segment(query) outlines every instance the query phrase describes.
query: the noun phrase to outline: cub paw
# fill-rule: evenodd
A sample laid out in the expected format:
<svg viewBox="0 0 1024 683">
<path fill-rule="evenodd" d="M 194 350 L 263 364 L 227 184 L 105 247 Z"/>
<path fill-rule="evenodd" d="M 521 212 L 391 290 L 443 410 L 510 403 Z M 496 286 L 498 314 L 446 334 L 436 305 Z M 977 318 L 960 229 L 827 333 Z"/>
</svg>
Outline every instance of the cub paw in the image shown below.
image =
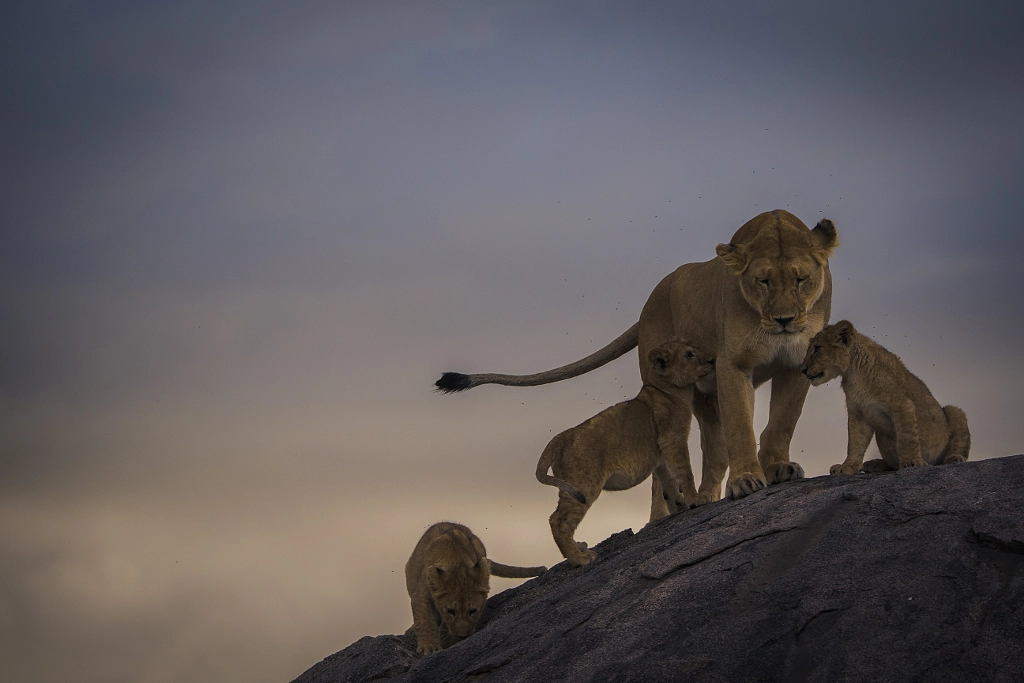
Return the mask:
<svg viewBox="0 0 1024 683">
<path fill-rule="evenodd" d="M 953 454 L 946 457 L 942 464 L 950 464 L 966 462 L 967 458 L 962 455 L 957 454 Z"/>
<path fill-rule="evenodd" d="M 924 463 L 923 459 L 919 459 L 915 460 L 909 460 L 900 462 L 900 470 L 913 467 L 919 467 L 924 466 L 928 463 Z"/>
<path fill-rule="evenodd" d="M 893 471 L 891 467 L 882 459 L 874 459 L 865 462 L 862 467 L 862 471 L 869 473 L 880 473 Z"/>
<path fill-rule="evenodd" d="M 586 550 L 576 557 L 568 558 L 567 559 L 571 566 L 584 566 L 594 561 L 597 557 L 597 553 L 592 550 Z"/>
<path fill-rule="evenodd" d="M 728 482 L 727 486 L 728 490 L 728 497 L 731 499 L 739 499 L 766 488 L 767 482 L 763 475 L 751 473 L 745 473 L 737 476 Z"/>
<path fill-rule="evenodd" d="M 440 645 L 436 643 L 420 643 L 417 647 L 417 653 L 421 655 L 427 655 L 440 650 Z"/>
<path fill-rule="evenodd" d="M 857 474 L 861 471 L 861 467 L 857 467 L 851 464 L 844 463 L 842 463 L 831 466 L 830 473 L 833 476 L 852 475 Z"/>
<path fill-rule="evenodd" d="M 769 484 L 775 484 L 804 478 L 804 470 L 798 463 L 792 462 L 778 462 L 767 466 L 764 470 L 766 479 Z"/>
</svg>

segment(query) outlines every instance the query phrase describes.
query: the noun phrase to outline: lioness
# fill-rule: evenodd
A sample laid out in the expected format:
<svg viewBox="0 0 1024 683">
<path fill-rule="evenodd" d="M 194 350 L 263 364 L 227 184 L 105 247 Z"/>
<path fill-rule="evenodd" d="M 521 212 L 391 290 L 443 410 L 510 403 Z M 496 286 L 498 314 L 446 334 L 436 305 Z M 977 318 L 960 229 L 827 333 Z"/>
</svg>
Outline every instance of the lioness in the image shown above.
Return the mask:
<svg viewBox="0 0 1024 683">
<path fill-rule="evenodd" d="M 525 578 L 537 576 L 545 571 L 546 567 L 519 567 L 503 565 L 488 559 L 482 541 L 465 525 L 441 521 L 429 527 L 417 544 L 405 568 L 407 589 L 410 596 L 414 623 L 410 630 L 414 632 L 417 640 L 417 653 L 428 654 L 448 646 L 474 633 L 489 592 L 489 578 L 491 574 L 509 578 Z M 441 632 L 442 625 L 445 630 L 444 639 Z"/>
<path fill-rule="evenodd" d="M 575 530 L 602 490 L 616 491 L 632 488 L 654 473 L 666 493 L 667 505 L 672 511 L 692 506 L 696 497 L 687 444 L 690 424 L 690 405 L 694 382 L 714 372 L 714 361 L 676 337 L 647 353 L 651 368 L 649 379 L 635 398 L 610 407 L 579 425 L 557 435 L 549 442 L 538 462 L 536 476 L 539 482 L 559 487 L 559 502 L 549 521 L 553 537 L 563 556 L 574 566 L 587 564 L 596 558 L 596 553 L 574 539 Z M 550 466 L 555 476 L 546 474 Z"/>
<path fill-rule="evenodd" d="M 846 461 L 831 467 L 831 475 L 854 474 L 861 471 L 887 471 L 928 464 L 935 465 L 967 461 L 970 448 L 970 435 L 965 413 L 955 405 L 941 407 L 922 380 L 911 373 L 897 356 L 867 337 L 857 332 L 849 321 L 844 320 L 826 327 L 811 340 L 802 369 L 813 385 L 818 386 L 840 375 L 848 412 L 848 444 Z M 864 463 L 863 458 L 873 435 L 883 459 Z"/>
<path fill-rule="evenodd" d="M 839 241 L 833 222 L 824 218 L 810 231 L 798 218 L 781 209 L 755 216 L 736 232 L 729 244 L 719 244 L 715 260 L 683 265 L 657 285 L 642 310 L 639 322 L 605 347 L 584 359 L 556 369 L 527 376 L 445 373 L 435 384 L 443 392 L 459 391 L 486 383 L 525 386 L 544 384 L 573 377 L 602 366 L 638 346 L 642 381 L 647 382 L 652 369 L 646 353 L 673 336 L 681 336 L 717 359 L 715 376 L 699 380 L 694 393 L 693 410 L 700 426 L 703 461 L 699 503 L 720 498 L 722 481 L 729 468 L 728 496 L 738 498 L 764 488 L 768 484 L 803 477 L 803 468 L 789 460 L 789 445 L 810 384 L 798 370 L 809 341 L 828 321 L 831 310 L 831 277 L 827 261 Z M 753 429 L 754 388 L 772 379 L 770 417 L 758 444 Z M 652 518 L 668 513 L 656 480 L 652 504 Z"/>
</svg>

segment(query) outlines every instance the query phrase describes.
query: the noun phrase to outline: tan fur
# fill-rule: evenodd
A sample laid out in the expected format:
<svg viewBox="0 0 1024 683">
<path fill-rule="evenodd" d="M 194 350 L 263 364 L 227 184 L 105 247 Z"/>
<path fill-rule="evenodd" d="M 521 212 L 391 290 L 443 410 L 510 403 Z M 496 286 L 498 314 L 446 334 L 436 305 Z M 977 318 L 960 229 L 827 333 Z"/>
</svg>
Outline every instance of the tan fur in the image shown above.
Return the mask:
<svg viewBox="0 0 1024 683">
<path fill-rule="evenodd" d="M 830 319 L 832 282 L 827 260 L 838 242 L 835 226 L 825 218 L 811 231 L 791 213 L 779 209 L 758 215 L 739 228 L 729 244 L 717 245 L 718 257 L 706 262 L 683 265 L 657 285 L 644 307 L 638 323 L 602 349 L 584 359 L 553 370 L 526 376 L 446 373 L 435 383 L 440 391 L 459 391 L 483 384 L 536 385 L 557 381 L 591 371 L 638 345 L 642 381 L 648 382 L 651 370 L 647 352 L 674 336 L 683 337 L 716 358 L 716 374 L 697 383 L 692 406 L 701 430 L 703 471 L 698 503 L 719 499 L 724 476 L 729 469 L 728 495 L 736 499 L 774 483 L 803 477 L 803 469 L 789 460 L 789 446 L 810 384 L 798 370 L 809 341 Z M 758 446 L 753 427 L 754 388 L 771 379 L 772 385 L 769 419 Z M 669 512 L 655 480 L 652 501 L 652 519 Z M 690 422 L 690 411 L 679 411 L 679 420 Z"/>
<path fill-rule="evenodd" d="M 692 408 L 700 426 L 704 465 L 697 503 L 719 499 L 724 475 L 729 468 L 728 496 L 735 499 L 762 489 L 766 485 L 803 477 L 803 468 L 789 460 L 789 446 L 809 385 L 798 369 L 810 338 L 827 323 L 831 308 L 831 278 L 827 260 L 838 242 L 835 226 L 825 218 L 811 231 L 789 212 L 778 210 L 757 216 L 738 230 L 729 244 L 717 245 L 718 259 L 682 266 L 656 286 L 640 316 L 639 342 L 641 378 L 649 376 L 651 366 L 644 361 L 646 351 L 674 334 L 685 334 L 693 344 L 716 356 L 716 377 L 697 382 Z M 754 388 L 771 379 L 772 385 L 769 422 L 761 434 L 759 448 L 753 427 Z M 652 499 L 652 518 L 666 512 L 657 494 Z"/>
<path fill-rule="evenodd" d="M 554 436 L 537 463 L 536 476 L 540 482 L 559 487 L 559 503 L 549 519 L 553 537 L 563 556 L 574 566 L 586 564 L 596 558 L 596 553 L 574 539 L 575 530 L 602 490 L 625 490 L 639 484 L 653 473 L 668 494 L 667 505 L 673 511 L 692 506 L 696 497 L 687 444 L 690 421 L 677 419 L 680 412 L 689 413 L 693 384 L 714 371 L 714 360 L 674 337 L 664 344 L 649 351 L 648 359 L 652 366 L 648 383 L 643 386 L 636 398 L 614 405 L 579 425 Z M 550 466 L 555 476 L 546 474 Z"/>
<path fill-rule="evenodd" d="M 818 386 L 840 375 L 848 410 L 848 444 L 846 461 L 831 467 L 832 475 L 854 474 L 861 471 L 879 472 L 929 464 L 935 465 L 966 461 L 969 455 L 970 439 L 966 416 L 962 410 L 954 406 L 941 407 L 923 382 L 909 371 L 897 356 L 855 330 L 851 323 L 844 320 L 825 328 L 813 338 L 806 354 L 803 371 L 813 385 Z M 865 463 L 863 457 L 873 435 L 883 458 Z"/>
<path fill-rule="evenodd" d="M 474 633 L 488 596 L 490 575 L 512 578 L 526 578 L 536 576 L 545 571 L 546 567 L 519 567 L 503 565 L 489 560 L 482 542 L 467 526 L 449 522 L 440 522 L 429 527 L 419 541 L 405 567 L 407 589 L 411 600 L 414 623 L 411 629 L 417 638 L 417 653 L 427 654 L 446 647 Z"/>
</svg>

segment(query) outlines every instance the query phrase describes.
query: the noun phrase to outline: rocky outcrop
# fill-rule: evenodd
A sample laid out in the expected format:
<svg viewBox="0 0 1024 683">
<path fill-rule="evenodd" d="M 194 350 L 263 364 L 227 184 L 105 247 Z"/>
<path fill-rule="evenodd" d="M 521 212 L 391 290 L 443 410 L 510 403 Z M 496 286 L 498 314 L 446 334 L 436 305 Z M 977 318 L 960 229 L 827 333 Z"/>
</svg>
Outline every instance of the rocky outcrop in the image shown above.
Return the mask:
<svg viewBox="0 0 1024 683">
<path fill-rule="evenodd" d="M 364 681 L 678 681 L 732 683 L 743 681 L 854 681 L 889 682 L 1024 681 L 1024 455 L 947 466 L 913 468 L 894 473 L 810 479 L 778 485 L 738 501 L 722 501 L 665 518 L 635 534 L 624 530 L 597 546 L 599 560 L 581 569 L 559 564 L 540 577 L 491 597 L 479 632 L 452 648 L 420 658 L 411 639 L 400 636 L 366 637 L 307 670 L 294 683 L 352 683 Z"/>
</svg>

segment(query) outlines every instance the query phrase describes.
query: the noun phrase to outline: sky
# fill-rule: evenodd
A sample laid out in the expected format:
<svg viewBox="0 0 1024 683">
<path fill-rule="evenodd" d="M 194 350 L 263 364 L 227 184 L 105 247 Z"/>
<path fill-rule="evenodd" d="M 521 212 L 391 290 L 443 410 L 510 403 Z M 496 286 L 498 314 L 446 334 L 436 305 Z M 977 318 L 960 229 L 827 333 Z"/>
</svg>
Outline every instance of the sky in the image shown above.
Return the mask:
<svg viewBox="0 0 1024 683">
<path fill-rule="evenodd" d="M 973 460 L 1022 453 L 1024 289 L 1018 266 L 1024 239 L 1024 9 L 1003 2 L 721 3 L 606 2 L 82 3 L 45 1 L 4 5 L 0 22 L 0 680 L 74 682 L 286 681 L 366 634 L 402 633 L 411 623 L 403 565 L 426 526 L 444 519 L 469 524 L 500 563 L 550 566 L 561 560 L 547 526 L 557 492 L 536 482 L 532 471 L 548 439 L 640 389 L 635 351 L 584 377 L 535 389 L 486 386 L 448 397 L 431 390 L 441 371 L 528 373 L 552 368 L 592 353 L 633 324 L 653 286 L 682 263 L 710 260 L 741 224 L 763 210 L 788 209 L 812 227 L 822 216 L 835 220 L 842 244 L 832 256 L 833 312 L 901 356 L 942 403 L 960 405 L 970 418 Z M 813 477 L 846 456 L 842 389 L 834 382 L 810 392 L 790 453 Z M 591 543 L 648 521 L 649 486 L 600 497 L 576 536 Z M 766 422 L 767 393 L 758 391 L 756 429 Z M 495 578 L 492 594 L 518 583 Z"/>
</svg>

